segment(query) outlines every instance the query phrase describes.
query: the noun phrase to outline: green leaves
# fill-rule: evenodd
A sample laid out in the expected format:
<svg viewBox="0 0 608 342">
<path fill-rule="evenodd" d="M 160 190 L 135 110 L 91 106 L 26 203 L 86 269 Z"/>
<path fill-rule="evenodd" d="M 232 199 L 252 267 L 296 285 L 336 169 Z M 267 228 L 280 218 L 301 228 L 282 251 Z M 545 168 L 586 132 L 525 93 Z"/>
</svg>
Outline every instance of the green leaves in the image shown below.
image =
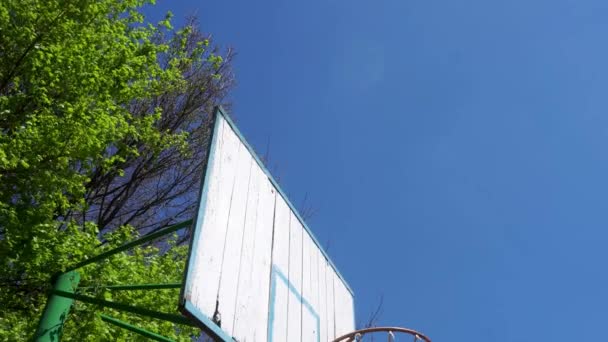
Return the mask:
<svg viewBox="0 0 608 342">
<path fill-rule="evenodd" d="M 97 237 L 95 225 L 88 223 L 83 227 L 72 224 L 63 231 L 57 232 L 54 226 L 40 227 L 40 235 L 33 238 L 28 251 L 21 251 L 15 260 L 27 258 L 28 262 L 22 264 L 21 274 L 27 274 L 29 278 L 18 280 L 20 275 L 13 272 L 2 272 L 3 282 L 12 281 L 11 286 L 0 288 L 0 299 L 5 307 L 12 307 L 14 310 L 4 310 L 0 317 L 0 340 L 11 340 L 13 335 L 31 337 L 46 299 L 46 294 L 50 284 L 50 274 L 64 270 L 68 266 L 118 246 L 137 237 L 132 227 L 123 227 L 105 237 L 106 243 L 100 246 L 101 241 Z M 115 255 L 108 260 L 87 266 L 78 270 L 81 276 L 81 292 L 87 295 L 118 302 L 125 303 L 159 311 L 176 313 L 179 289 L 114 291 L 103 288 L 104 285 L 159 283 L 181 282 L 187 250 L 187 246 L 177 246 L 175 237 L 161 244 L 168 251 L 161 254 L 156 246 L 139 247 L 133 250 Z M 106 340 L 137 340 L 137 336 L 96 319 L 99 313 L 105 313 L 147 329 L 178 339 L 187 340 L 197 331 L 191 327 L 179 327 L 178 331 L 173 324 L 77 302 L 64 328 L 64 341 L 100 341 L 99 336 L 106 336 Z M 22 291 L 27 291 L 27 296 L 15 296 Z"/>
<path fill-rule="evenodd" d="M 187 85 L 183 73 L 204 54 L 208 41 L 198 45 L 194 52 L 187 53 L 190 29 L 173 34 L 169 15 L 157 25 L 148 25 L 138 8 L 148 1 L 134 0 L 66 1 L 54 0 L 5 0 L 0 3 L 0 283 L 0 340 L 29 340 L 44 305 L 51 275 L 74 263 L 136 237 L 133 227 L 123 227 L 100 239 L 96 223 L 66 219 L 75 212 L 83 211 L 94 205 L 85 201 L 92 190 L 87 186 L 92 178 L 127 176 L 121 165 L 146 151 L 156 158 L 168 149 L 186 155 L 188 151 L 188 131 L 158 129 L 163 113 L 153 100 L 169 92 L 177 93 Z M 99 286 L 107 284 L 180 281 L 187 248 L 175 245 L 175 240 L 163 245 L 163 252 L 151 246 L 116 255 L 109 260 L 81 269 L 82 285 Z M 98 308 L 77 303 L 66 326 L 64 340 L 137 340 L 128 333 L 109 326 L 97 318 Z M 176 310 L 178 290 L 108 292 L 100 288 L 89 291 L 95 296 L 169 312 Z M 172 324 L 105 310 L 113 316 L 171 337 L 187 340 L 194 330 L 182 326 L 178 331 Z M 171 63 L 159 63 L 171 46 L 159 39 L 165 35 L 175 37 Z M 223 61 L 221 56 L 211 55 L 208 61 L 216 71 Z"/>
<path fill-rule="evenodd" d="M 6 220 L 7 211 L 0 212 L 0 233 L 35 225 L 40 217 L 60 216 L 79 202 L 85 192 L 86 180 L 93 169 L 99 166 L 106 170 L 138 153 L 136 146 L 119 145 L 126 140 L 150 144 L 160 151 L 171 146 L 183 148 L 184 139 L 181 134 L 171 135 L 156 130 L 155 123 L 162 114 L 157 110 L 144 117 L 134 117 L 129 108 L 134 101 L 151 98 L 165 91 L 179 86 L 183 76 L 174 68 L 162 68 L 158 61 L 160 53 L 167 50 L 167 45 L 154 43 L 161 28 L 170 29 L 170 14 L 157 27 L 144 25 L 144 17 L 137 9 L 144 1 L 106 1 L 66 3 L 62 1 L 13 1 L 3 2 L 0 7 L 0 111 L 0 200 L 18 221 Z"/>
</svg>

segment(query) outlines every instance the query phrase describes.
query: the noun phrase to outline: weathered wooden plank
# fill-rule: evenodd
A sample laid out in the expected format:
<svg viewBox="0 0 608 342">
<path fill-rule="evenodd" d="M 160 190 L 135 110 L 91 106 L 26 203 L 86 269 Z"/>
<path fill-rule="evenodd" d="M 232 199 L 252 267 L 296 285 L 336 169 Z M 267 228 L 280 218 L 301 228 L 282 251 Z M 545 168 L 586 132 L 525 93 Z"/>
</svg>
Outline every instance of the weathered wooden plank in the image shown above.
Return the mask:
<svg viewBox="0 0 608 342">
<path fill-rule="evenodd" d="M 254 256 L 257 239 L 256 235 L 258 227 L 258 216 L 268 209 L 273 210 L 273 208 L 265 208 L 264 203 L 260 206 L 261 189 L 266 181 L 262 172 L 256 164 L 252 164 L 247 199 L 244 229 L 243 229 L 240 259 L 236 295 L 236 306 L 234 311 L 233 324 L 233 331 L 232 335 L 239 340 L 243 340 L 252 331 L 256 329 L 254 327 L 257 322 L 249 313 L 254 310 L 252 303 L 254 296 L 252 292 L 254 284 L 262 282 L 263 273 L 259 266 L 254 263 Z M 268 274 L 266 282 L 268 283 Z"/>
<path fill-rule="evenodd" d="M 239 276 L 243 237 L 247 210 L 247 202 L 249 189 L 250 175 L 253 159 L 247 149 L 241 144 L 238 151 L 236 176 L 232 193 L 228 224 L 226 232 L 226 237 L 224 247 L 222 270 L 220 276 L 219 297 L 219 312 L 222 318 L 222 329 L 232 336 L 236 303 L 238 280 Z"/>
<path fill-rule="evenodd" d="M 288 287 L 278 277 L 277 272 L 281 272 L 286 278 L 289 270 L 290 239 L 290 223 L 291 211 L 280 195 L 277 195 L 275 203 L 274 236 L 272 250 L 272 261 L 274 270 L 271 279 L 271 285 L 269 307 L 269 341 L 287 341 L 288 303 Z"/>
<path fill-rule="evenodd" d="M 287 341 L 291 341 L 296 342 L 301 341 L 302 313 L 302 306 L 301 299 L 296 296 L 301 295 L 302 287 L 302 246 L 303 228 L 297 217 L 291 211 L 290 220 L 290 240 L 289 269 L 288 278 L 289 282 L 293 288 L 292 293 L 288 298 L 288 324 Z"/>
</svg>

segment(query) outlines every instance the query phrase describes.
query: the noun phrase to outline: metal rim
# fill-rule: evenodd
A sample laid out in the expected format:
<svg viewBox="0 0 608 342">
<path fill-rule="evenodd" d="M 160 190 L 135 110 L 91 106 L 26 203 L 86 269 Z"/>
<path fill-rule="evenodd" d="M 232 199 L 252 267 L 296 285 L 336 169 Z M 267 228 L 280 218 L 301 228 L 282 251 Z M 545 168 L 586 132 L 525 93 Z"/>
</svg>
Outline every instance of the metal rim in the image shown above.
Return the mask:
<svg viewBox="0 0 608 342">
<path fill-rule="evenodd" d="M 422 340 L 426 342 L 431 342 L 430 338 L 421 333 L 411 329 L 398 327 L 374 327 L 370 328 L 362 329 L 348 333 L 333 340 L 333 342 L 349 342 L 354 341 L 358 338 L 360 338 L 364 335 L 369 333 L 382 332 L 386 332 L 390 334 L 394 332 L 401 333 L 405 333 L 414 336 L 415 340 L 418 339 Z"/>
</svg>

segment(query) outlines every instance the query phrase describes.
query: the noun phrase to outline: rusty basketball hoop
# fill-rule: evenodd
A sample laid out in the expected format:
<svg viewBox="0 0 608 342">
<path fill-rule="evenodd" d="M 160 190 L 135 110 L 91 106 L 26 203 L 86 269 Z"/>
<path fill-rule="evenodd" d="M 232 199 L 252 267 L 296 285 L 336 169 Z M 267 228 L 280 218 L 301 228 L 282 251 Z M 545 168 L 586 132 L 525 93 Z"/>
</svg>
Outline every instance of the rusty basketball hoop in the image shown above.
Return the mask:
<svg viewBox="0 0 608 342">
<path fill-rule="evenodd" d="M 333 342 L 356 342 L 363 341 L 363 337 L 367 335 L 379 333 L 386 333 L 388 337 L 388 342 L 396 342 L 395 334 L 399 333 L 411 335 L 414 339 L 413 342 L 422 341 L 431 342 L 431 340 L 423 334 L 414 330 L 405 328 L 395 327 L 373 327 L 369 328 L 357 330 L 339 337 L 333 340 Z"/>
</svg>

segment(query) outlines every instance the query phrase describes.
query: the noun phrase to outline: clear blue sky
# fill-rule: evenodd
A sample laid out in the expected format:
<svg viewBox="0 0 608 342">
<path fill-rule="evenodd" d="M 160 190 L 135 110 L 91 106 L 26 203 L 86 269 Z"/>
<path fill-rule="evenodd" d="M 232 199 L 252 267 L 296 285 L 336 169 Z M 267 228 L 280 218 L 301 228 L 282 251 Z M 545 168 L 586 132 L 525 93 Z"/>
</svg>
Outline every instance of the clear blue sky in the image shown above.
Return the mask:
<svg viewBox="0 0 608 342">
<path fill-rule="evenodd" d="M 451 1 L 415 0 L 373 1 L 160 1 L 154 14 L 171 9 L 178 18 L 197 12 L 204 30 L 213 34 L 217 43 L 234 46 L 239 54 L 235 64 L 238 87 L 232 94 L 233 114 L 241 129 L 257 150 L 265 151 L 268 140 L 275 173 L 295 203 L 300 203 L 306 194 L 317 211 L 309 224 L 321 242 L 329 242 L 329 253 L 356 293 L 357 320 L 363 323 L 383 294 L 385 307 L 378 323 L 411 327 L 427 333 L 434 341 L 576 341 L 605 339 L 608 303 L 608 72 L 608 2 L 572 0 Z"/>
</svg>

